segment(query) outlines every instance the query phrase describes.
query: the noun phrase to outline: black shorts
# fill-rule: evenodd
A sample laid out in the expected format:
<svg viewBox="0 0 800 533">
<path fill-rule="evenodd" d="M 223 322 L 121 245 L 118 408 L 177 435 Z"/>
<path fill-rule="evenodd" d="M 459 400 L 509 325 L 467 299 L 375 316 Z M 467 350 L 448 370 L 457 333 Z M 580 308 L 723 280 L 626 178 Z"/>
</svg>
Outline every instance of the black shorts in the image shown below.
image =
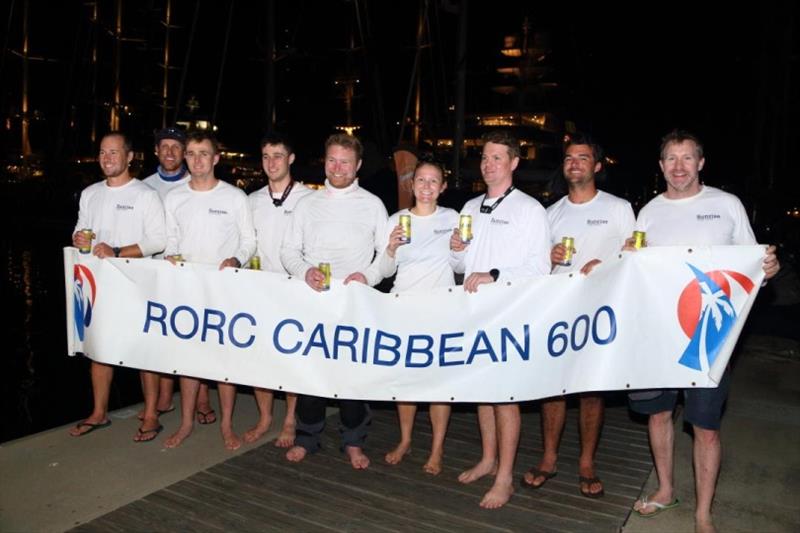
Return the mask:
<svg viewBox="0 0 800 533">
<path fill-rule="evenodd" d="M 683 391 L 684 399 L 684 420 L 700 428 L 711 430 L 719 430 L 721 423 L 722 412 L 729 392 L 730 384 L 730 368 L 726 370 L 717 388 L 664 389 L 662 394 L 655 398 L 647 400 L 629 400 L 629 405 L 632 411 L 642 414 L 650 415 L 673 410 L 677 402 L 678 394 Z"/>
</svg>

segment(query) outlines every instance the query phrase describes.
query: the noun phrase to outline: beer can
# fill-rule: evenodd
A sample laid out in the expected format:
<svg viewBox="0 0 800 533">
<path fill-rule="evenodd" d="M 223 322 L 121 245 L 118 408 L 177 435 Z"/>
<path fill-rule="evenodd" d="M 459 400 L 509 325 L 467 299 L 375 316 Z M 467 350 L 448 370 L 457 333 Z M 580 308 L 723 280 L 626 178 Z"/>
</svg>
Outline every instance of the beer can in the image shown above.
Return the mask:
<svg viewBox="0 0 800 533">
<path fill-rule="evenodd" d="M 411 242 L 411 215 L 404 214 L 399 216 L 399 222 L 403 232 L 401 239 L 402 242 L 409 243 Z"/>
<path fill-rule="evenodd" d="M 261 266 L 260 257 L 256 255 L 255 255 L 250 258 L 249 264 L 249 268 L 252 270 L 261 270 Z"/>
<path fill-rule="evenodd" d="M 326 291 L 330 289 L 331 281 L 331 268 L 330 263 L 324 262 L 319 263 L 319 270 L 324 274 L 324 278 L 321 290 Z"/>
<path fill-rule="evenodd" d="M 170 258 L 176 262 L 183 262 L 185 261 L 182 255 L 180 254 L 174 254 L 170 256 L 167 257 Z"/>
<path fill-rule="evenodd" d="M 643 231 L 634 231 L 633 234 L 634 245 L 633 243 L 634 248 L 638 249 L 642 248 L 646 246 L 646 233 Z"/>
<path fill-rule="evenodd" d="M 571 266 L 574 249 L 574 238 L 566 236 L 562 238 L 562 244 L 565 248 L 565 254 L 564 259 L 561 264 L 563 266 Z"/>
<path fill-rule="evenodd" d="M 80 253 L 85 254 L 89 254 L 92 248 L 91 244 L 94 237 L 95 236 L 92 230 L 87 228 L 80 230 L 81 235 L 83 235 L 89 243 L 79 248 Z"/>
<path fill-rule="evenodd" d="M 472 232 L 472 215 L 462 214 L 459 218 L 459 232 L 462 243 L 466 244 L 471 242 L 473 237 Z"/>
</svg>

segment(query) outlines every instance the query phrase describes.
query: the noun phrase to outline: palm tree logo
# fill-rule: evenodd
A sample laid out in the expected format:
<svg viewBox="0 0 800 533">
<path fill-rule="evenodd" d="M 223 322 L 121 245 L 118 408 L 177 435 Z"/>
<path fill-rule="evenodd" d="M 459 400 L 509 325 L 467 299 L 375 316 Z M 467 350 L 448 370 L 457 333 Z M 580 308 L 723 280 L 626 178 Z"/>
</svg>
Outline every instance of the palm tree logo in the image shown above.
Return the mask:
<svg viewBox="0 0 800 533">
<path fill-rule="evenodd" d="M 700 371 L 707 371 L 713 364 L 719 353 L 725 340 L 736 322 L 738 315 L 731 301 L 731 279 L 737 282 L 747 294 L 753 289 L 753 282 L 741 273 L 729 271 L 714 271 L 706 273 L 687 263 L 696 278 L 684 290 L 679 300 L 678 309 L 679 320 L 684 331 L 691 340 L 679 360 L 680 365 Z"/>
</svg>

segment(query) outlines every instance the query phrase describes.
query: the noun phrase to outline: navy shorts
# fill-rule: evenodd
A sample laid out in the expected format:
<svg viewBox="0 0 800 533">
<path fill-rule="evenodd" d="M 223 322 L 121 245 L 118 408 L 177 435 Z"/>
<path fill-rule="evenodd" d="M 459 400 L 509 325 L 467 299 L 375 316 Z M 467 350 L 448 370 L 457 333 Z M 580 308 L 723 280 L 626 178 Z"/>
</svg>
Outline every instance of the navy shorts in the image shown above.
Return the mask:
<svg viewBox="0 0 800 533">
<path fill-rule="evenodd" d="M 661 395 L 655 398 L 647 400 L 629 400 L 629 405 L 632 411 L 642 414 L 650 415 L 674 410 L 680 391 L 684 396 L 684 420 L 692 425 L 709 430 L 719 430 L 721 423 L 722 412 L 727 398 L 730 386 L 730 369 L 726 369 L 718 388 L 665 389 Z"/>
</svg>

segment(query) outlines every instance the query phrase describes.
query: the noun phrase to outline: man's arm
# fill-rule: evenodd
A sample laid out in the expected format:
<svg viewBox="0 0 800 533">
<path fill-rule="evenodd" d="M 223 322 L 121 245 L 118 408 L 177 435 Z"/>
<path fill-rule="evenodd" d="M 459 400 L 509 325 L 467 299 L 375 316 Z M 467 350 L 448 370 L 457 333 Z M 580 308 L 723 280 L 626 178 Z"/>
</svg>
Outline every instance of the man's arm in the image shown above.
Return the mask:
<svg viewBox="0 0 800 533">
<path fill-rule="evenodd" d="M 522 232 L 529 239 L 527 248 L 524 252 L 524 257 L 522 262 L 519 266 L 500 269 L 499 279 L 513 279 L 547 274 L 551 272 L 550 254 L 551 250 L 550 245 L 551 241 L 549 223 L 544 208 L 538 205 L 530 208 L 526 214 Z"/>
<path fill-rule="evenodd" d="M 305 204 L 306 198 L 304 201 L 297 204 L 283 238 L 280 255 L 280 259 L 283 266 L 292 276 L 304 278 L 308 270 L 317 267 L 305 261 L 303 251 L 303 227 L 306 216 L 306 211 L 301 207 Z"/>
<path fill-rule="evenodd" d="M 165 202 L 165 213 L 166 239 L 166 243 L 164 253 L 164 257 L 169 257 L 180 253 L 179 244 L 181 239 L 180 228 L 173 212 L 174 207 L 170 201 L 168 196 Z"/>
<path fill-rule="evenodd" d="M 239 233 L 239 245 L 238 249 L 233 257 L 226 259 L 220 267 L 229 266 L 240 267 L 246 263 L 254 255 L 256 248 L 256 238 L 251 209 L 246 196 L 242 192 L 237 210 L 237 226 Z M 238 265 L 234 264 L 238 261 Z"/>
<path fill-rule="evenodd" d="M 146 196 L 145 209 L 143 223 L 144 226 L 142 239 L 136 245 L 121 247 L 119 257 L 139 257 L 150 256 L 160 252 L 165 249 L 167 239 L 164 207 L 156 191 L 150 190 Z"/>
<path fill-rule="evenodd" d="M 363 273 L 356 272 L 351 274 L 346 277 L 344 283 L 346 284 L 352 281 L 366 282 L 369 286 L 376 286 L 384 277 L 381 272 L 381 265 L 383 253 L 385 250 L 387 241 L 385 237 L 388 215 L 386 210 L 381 201 L 376 199 L 376 203 L 373 215 L 373 247 L 375 251 L 375 255 L 369 266 L 365 269 Z M 360 279 L 356 274 L 362 274 L 364 279 Z"/>
</svg>

